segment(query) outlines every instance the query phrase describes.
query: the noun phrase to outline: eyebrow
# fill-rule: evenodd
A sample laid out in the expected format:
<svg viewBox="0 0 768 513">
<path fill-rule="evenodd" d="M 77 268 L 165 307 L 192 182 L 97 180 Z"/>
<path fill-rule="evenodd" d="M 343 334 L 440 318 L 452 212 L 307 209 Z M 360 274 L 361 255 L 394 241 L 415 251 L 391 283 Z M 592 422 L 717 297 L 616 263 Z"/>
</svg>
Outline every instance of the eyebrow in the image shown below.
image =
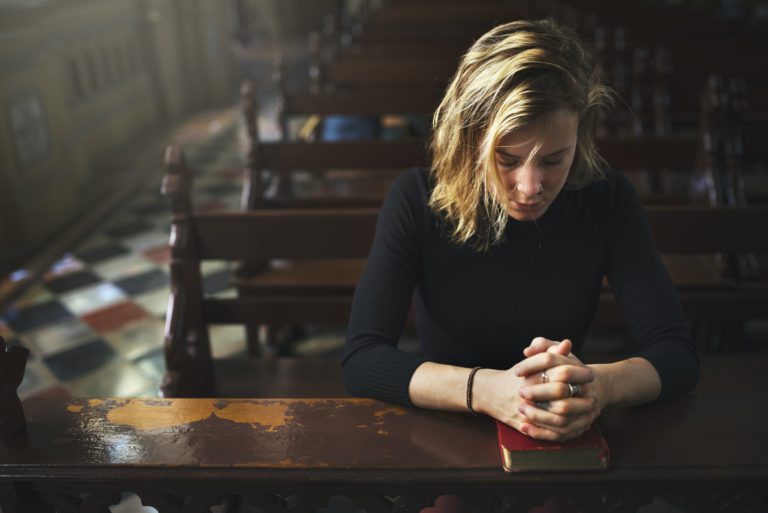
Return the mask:
<svg viewBox="0 0 768 513">
<path fill-rule="evenodd" d="M 503 149 L 496 147 L 495 152 L 499 153 L 507 157 L 512 158 L 521 158 L 520 156 L 509 153 Z M 570 146 L 563 148 L 549 154 L 543 156 L 543 158 L 547 158 L 555 156 L 570 149 L 572 147 Z"/>
</svg>

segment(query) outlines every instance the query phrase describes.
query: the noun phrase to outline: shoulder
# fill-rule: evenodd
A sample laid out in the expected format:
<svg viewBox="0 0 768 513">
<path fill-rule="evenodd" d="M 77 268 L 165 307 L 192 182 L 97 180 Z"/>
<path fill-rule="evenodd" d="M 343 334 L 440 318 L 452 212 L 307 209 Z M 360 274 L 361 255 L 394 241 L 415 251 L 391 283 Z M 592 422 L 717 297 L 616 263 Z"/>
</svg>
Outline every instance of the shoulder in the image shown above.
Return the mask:
<svg viewBox="0 0 768 513">
<path fill-rule="evenodd" d="M 431 181 L 429 171 L 424 168 L 413 168 L 403 173 L 396 178 L 390 187 L 382 209 L 387 210 L 395 209 L 398 210 L 406 209 L 416 213 L 426 213 L 428 203 L 431 192 Z"/>
<path fill-rule="evenodd" d="M 397 176 L 390 189 L 390 194 L 402 195 L 411 199 L 417 199 L 428 198 L 431 191 L 430 172 L 425 168 L 413 168 Z"/>
<path fill-rule="evenodd" d="M 380 220 L 387 224 L 394 223 L 398 225 L 414 228 L 425 226 L 425 221 L 430 217 L 428 204 L 431 191 L 429 170 L 422 168 L 414 168 L 404 172 L 395 179 L 389 189 L 380 212 Z"/>
</svg>

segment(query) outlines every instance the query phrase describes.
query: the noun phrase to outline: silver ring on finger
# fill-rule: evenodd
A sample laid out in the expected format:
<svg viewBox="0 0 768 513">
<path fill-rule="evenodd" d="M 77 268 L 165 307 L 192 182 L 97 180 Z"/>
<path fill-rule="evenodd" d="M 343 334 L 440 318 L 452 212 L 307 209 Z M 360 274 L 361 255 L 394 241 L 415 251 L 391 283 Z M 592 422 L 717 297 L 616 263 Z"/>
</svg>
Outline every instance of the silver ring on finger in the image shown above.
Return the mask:
<svg viewBox="0 0 768 513">
<path fill-rule="evenodd" d="M 575 384 L 567 383 L 567 384 L 569 388 L 569 397 L 577 397 L 581 395 L 581 385 L 579 384 Z"/>
<path fill-rule="evenodd" d="M 544 383 L 548 383 L 549 381 L 549 379 L 545 372 L 542 372 L 540 376 L 541 378 L 541 382 Z"/>
<path fill-rule="evenodd" d="M 551 409 L 551 403 L 548 401 L 535 401 L 534 404 L 537 408 L 547 411 Z"/>
</svg>

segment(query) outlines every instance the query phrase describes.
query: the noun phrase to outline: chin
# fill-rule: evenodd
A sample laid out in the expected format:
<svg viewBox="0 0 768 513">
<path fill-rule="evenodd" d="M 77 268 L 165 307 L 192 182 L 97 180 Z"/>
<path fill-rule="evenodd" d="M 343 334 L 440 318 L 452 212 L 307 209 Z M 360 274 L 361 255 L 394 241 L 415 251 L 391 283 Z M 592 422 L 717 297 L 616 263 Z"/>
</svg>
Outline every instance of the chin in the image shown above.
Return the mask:
<svg viewBox="0 0 768 513">
<path fill-rule="evenodd" d="M 536 208 L 532 210 L 524 209 L 519 209 L 515 207 L 510 207 L 507 209 L 507 213 L 509 216 L 517 221 L 532 221 L 541 217 L 545 213 L 547 209 L 547 205 L 543 205 L 542 207 Z"/>
<path fill-rule="evenodd" d="M 516 210 L 508 209 L 507 212 L 509 216 L 513 219 L 517 221 L 527 222 L 533 221 L 533 219 L 540 216 L 536 216 L 532 217 L 530 213 L 526 212 L 521 212 Z"/>
</svg>

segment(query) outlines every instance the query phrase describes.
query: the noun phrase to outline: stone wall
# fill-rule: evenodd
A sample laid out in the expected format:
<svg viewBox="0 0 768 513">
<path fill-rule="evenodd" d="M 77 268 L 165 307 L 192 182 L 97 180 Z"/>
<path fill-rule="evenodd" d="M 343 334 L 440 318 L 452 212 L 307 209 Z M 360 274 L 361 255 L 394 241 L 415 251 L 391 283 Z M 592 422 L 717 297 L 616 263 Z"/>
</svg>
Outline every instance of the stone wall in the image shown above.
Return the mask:
<svg viewBox="0 0 768 513">
<path fill-rule="evenodd" d="M 114 155 L 148 133 L 204 108 L 232 103 L 237 97 L 238 74 L 230 48 L 231 20 L 230 2 L 222 0 L 59 0 L 47 2 L 0 2 L 0 112 L 0 275 L 20 265 L 65 226 L 106 197 L 116 171 L 107 164 Z"/>
</svg>

